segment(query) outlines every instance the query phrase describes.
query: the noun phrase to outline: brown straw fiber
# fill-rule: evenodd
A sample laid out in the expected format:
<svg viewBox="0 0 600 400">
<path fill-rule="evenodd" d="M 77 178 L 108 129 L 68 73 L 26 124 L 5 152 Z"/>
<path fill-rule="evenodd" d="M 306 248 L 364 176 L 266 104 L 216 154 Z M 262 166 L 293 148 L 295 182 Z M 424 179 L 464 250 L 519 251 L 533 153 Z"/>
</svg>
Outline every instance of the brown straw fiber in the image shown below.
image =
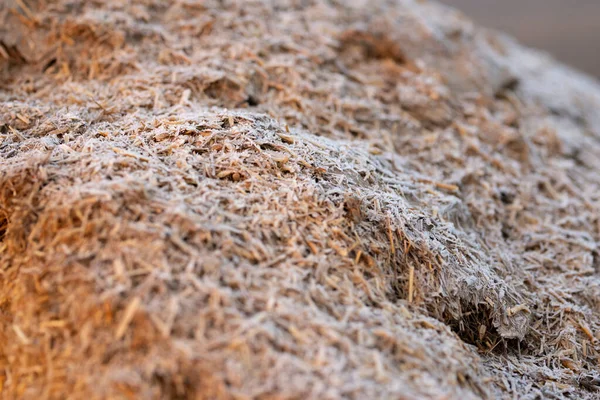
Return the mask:
<svg viewBox="0 0 600 400">
<path fill-rule="evenodd" d="M 414 0 L 205 0 L 5 0 L 0 3 L 0 389 L 3 399 L 361 399 L 598 398 L 600 386 L 600 84 L 539 53 L 519 46 L 512 39 L 474 25 L 460 13 L 437 4 Z"/>
</svg>

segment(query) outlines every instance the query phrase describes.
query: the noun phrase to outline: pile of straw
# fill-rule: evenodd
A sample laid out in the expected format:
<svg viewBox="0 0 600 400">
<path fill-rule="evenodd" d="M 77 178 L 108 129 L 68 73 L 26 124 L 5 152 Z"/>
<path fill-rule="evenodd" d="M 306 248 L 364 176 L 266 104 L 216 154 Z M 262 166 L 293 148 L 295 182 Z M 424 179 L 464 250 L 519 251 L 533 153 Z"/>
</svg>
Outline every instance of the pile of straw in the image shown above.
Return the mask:
<svg viewBox="0 0 600 400">
<path fill-rule="evenodd" d="M 5 398 L 69 398 L 326 399 L 349 398 L 597 398 L 600 387 L 600 85 L 503 36 L 477 27 L 456 11 L 418 0 L 339 1 L 329 0 L 160 1 L 9 0 L 0 4 L 0 390 Z"/>
</svg>

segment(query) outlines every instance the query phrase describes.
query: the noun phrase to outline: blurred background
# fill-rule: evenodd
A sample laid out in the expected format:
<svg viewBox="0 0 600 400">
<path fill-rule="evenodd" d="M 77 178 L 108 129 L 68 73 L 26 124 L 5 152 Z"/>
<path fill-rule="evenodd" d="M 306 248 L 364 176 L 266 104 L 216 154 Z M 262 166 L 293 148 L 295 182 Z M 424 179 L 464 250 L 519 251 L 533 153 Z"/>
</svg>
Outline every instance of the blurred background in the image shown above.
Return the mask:
<svg viewBox="0 0 600 400">
<path fill-rule="evenodd" d="M 594 76 L 600 77 L 600 0 L 438 0 L 459 9 L 476 21 L 484 26 L 501 30 L 517 38 L 521 43 L 547 51 L 563 62 L 569 64 Z"/>
</svg>

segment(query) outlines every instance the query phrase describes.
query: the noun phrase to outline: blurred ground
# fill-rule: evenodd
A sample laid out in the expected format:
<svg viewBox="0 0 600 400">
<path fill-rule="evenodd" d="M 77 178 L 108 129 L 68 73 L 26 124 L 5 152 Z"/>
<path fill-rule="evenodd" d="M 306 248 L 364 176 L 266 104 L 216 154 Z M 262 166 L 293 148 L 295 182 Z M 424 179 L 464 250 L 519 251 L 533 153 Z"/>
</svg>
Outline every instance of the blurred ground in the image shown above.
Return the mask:
<svg viewBox="0 0 600 400">
<path fill-rule="evenodd" d="M 597 20 L 600 16 L 600 2 L 596 0 L 506 0 L 502 1 L 490 0 L 441 0 L 442 2 L 460 9 L 480 23 L 486 26 L 502 30 L 516 37 L 522 42 L 530 46 L 546 50 L 562 61 L 585 71 L 600 78 L 600 45 L 598 41 L 600 33 L 600 24 Z"/>
</svg>

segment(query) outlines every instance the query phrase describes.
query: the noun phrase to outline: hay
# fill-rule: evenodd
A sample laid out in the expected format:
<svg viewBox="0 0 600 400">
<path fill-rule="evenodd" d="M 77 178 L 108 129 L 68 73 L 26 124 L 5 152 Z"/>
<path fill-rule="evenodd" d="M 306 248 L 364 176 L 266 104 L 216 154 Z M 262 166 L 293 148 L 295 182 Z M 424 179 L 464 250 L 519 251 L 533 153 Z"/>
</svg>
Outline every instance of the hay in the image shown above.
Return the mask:
<svg viewBox="0 0 600 400">
<path fill-rule="evenodd" d="M 188 1 L 100 2 L 15 0 L 0 4 L 0 311 L 0 384 L 4 398 L 479 398 L 596 398 L 600 387 L 598 348 L 600 293 L 598 242 L 600 235 L 600 88 L 597 83 L 503 37 L 476 27 L 455 11 L 422 1 Z"/>
</svg>

